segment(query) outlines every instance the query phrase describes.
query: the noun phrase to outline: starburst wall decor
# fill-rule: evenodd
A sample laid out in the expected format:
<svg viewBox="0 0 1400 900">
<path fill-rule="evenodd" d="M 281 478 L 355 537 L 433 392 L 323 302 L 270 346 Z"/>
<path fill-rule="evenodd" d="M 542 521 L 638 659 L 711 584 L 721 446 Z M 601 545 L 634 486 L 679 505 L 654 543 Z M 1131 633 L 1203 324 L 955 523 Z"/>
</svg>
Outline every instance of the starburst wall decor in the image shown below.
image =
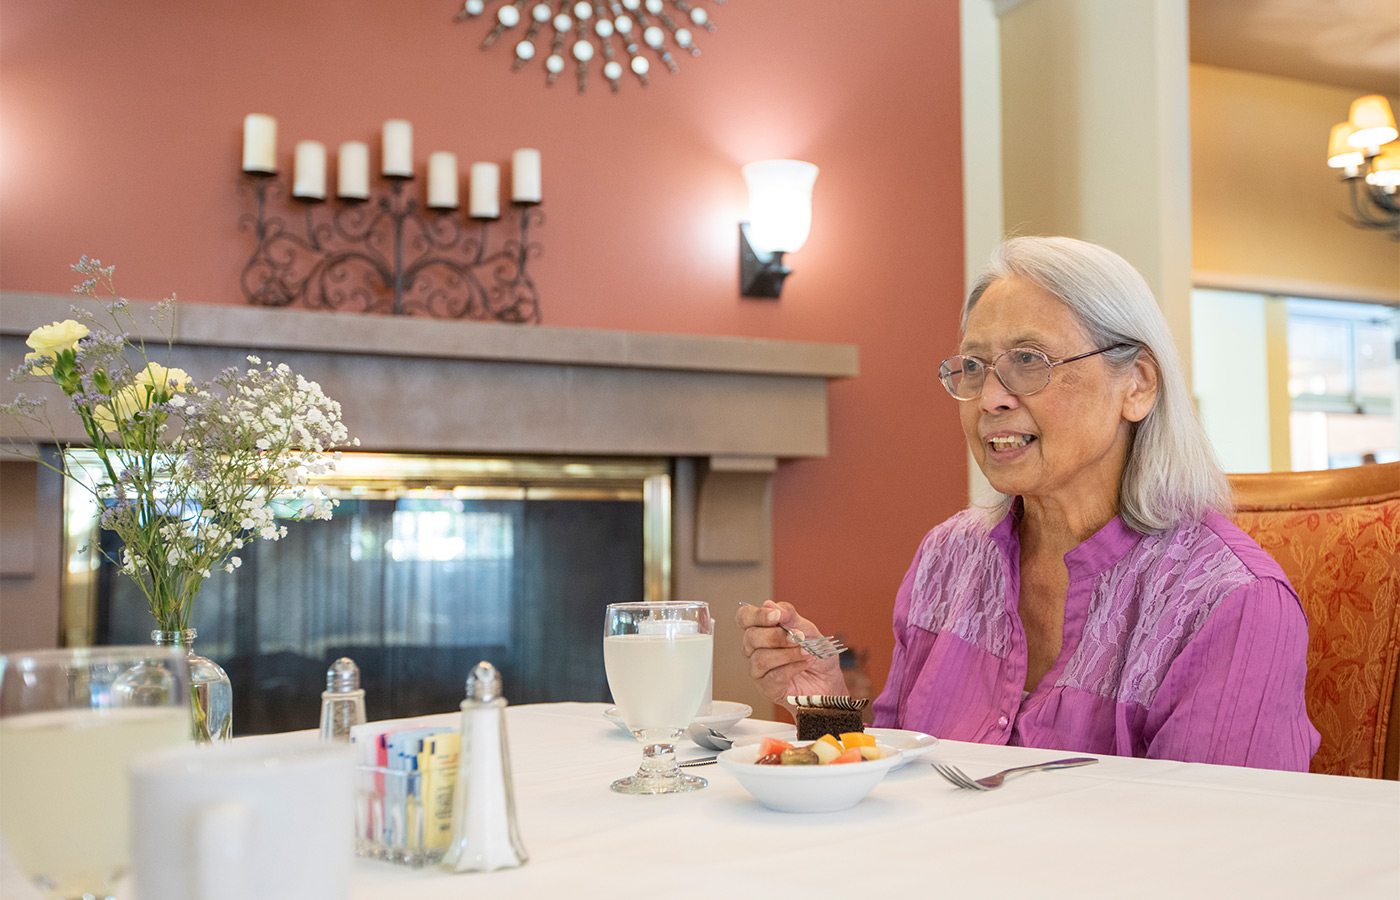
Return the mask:
<svg viewBox="0 0 1400 900">
<path fill-rule="evenodd" d="M 679 71 L 670 44 L 677 53 L 701 54 L 695 42 L 695 29 L 716 30 L 703 4 L 683 0 L 552 0 L 503 0 L 494 6 L 486 0 L 467 0 L 454 19 L 458 22 L 487 18 L 495 23 L 480 45 L 484 51 L 500 41 L 513 45 L 513 71 L 541 58 L 547 84 L 552 86 L 566 67 L 566 56 L 574 59 L 579 93 L 585 92 L 591 63 L 600 59 L 602 76 L 617 93 L 623 76 L 628 70 L 646 87 L 653 56 L 672 73 Z"/>
</svg>

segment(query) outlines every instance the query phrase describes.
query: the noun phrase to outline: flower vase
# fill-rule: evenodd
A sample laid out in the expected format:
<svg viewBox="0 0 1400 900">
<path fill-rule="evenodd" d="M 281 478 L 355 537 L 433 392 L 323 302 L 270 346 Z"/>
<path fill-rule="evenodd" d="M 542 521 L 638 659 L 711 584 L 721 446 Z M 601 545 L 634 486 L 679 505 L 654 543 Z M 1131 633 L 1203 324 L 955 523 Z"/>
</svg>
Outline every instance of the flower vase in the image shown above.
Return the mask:
<svg viewBox="0 0 1400 900">
<path fill-rule="evenodd" d="M 216 662 L 195 653 L 193 648 L 197 632 L 195 628 L 180 630 L 153 630 L 150 637 L 157 646 L 177 646 L 187 649 L 191 688 L 192 736 L 196 743 L 208 743 L 231 740 L 232 734 L 232 684 L 226 672 Z"/>
</svg>

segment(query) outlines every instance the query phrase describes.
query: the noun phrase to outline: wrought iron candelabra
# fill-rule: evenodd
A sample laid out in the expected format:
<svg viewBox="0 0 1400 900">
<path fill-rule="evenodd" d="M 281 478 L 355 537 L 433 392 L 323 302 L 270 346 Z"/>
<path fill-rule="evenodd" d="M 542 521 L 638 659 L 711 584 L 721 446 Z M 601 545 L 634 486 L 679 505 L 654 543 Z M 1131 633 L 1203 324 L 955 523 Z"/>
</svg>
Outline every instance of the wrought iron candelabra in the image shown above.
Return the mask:
<svg viewBox="0 0 1400 900">
<path fill-rule="evenodd" d="M 527 264 L 542 252 L 541 244 L 530 240 L 530 229 L 544 224 L 543 213 L 536 204 L 513 202 L 507 215 L 516 221 L 516 233 L 504 236 L 498 249 L 491 249 L 492 232 L 507 227 L 497 220 L 476 218 L 467 225 L 460 210 L 420 210 L 420 202 L 406 191 L 405 179 L 388 179 L 388 193 L 362 201 L 304 202 L 304 224 L 299 232 L 268 212 L 269 197 L 280 184 L 276 175 L 245 173 L 243 186 L 255 193 L 256 213 L 242 215 L 239 226 L 254 233 L 258 242 L 241 275 L 241 285 L 249 304 L 267 306 L 302 305 L 317 309 L 528 323 L 541 322 L 538 294 Z"/>
</svg>

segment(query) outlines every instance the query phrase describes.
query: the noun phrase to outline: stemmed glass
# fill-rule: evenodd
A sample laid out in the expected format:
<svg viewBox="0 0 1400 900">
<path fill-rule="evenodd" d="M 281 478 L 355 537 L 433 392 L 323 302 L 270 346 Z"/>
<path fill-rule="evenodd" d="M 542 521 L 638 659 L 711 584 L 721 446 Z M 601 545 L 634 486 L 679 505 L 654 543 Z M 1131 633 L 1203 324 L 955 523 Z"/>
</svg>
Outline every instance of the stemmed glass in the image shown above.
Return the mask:
<svg viewBox="0 0 1400 900">
<path fill-rule="evenodd" d="M 681 771 L 676 763 L 674 746 L 699 709 L 710 677 L 713 657 L 713 624 L 706 602 L 634 602 L 611 604 L 607 607 L 604 642 L 604 661 L 610 690 L 622 721 L 643 746 L 643 759 L 637 774 L 612 782 L 611 789 L 624 794 L 664 794 L 697 790 L 708 785 L 705 779 Z"/>
<path fill-rule="evenodd" d="M 129 867 L 128 812 L 128 763 L 142 752 L 190 741 L 190 685 L 187 654 L 183 648 L 144 646 L 55 649 L 0 655 L 0 830 L 19 868 L 51 900 L 108 896 Z"/>
</svg>

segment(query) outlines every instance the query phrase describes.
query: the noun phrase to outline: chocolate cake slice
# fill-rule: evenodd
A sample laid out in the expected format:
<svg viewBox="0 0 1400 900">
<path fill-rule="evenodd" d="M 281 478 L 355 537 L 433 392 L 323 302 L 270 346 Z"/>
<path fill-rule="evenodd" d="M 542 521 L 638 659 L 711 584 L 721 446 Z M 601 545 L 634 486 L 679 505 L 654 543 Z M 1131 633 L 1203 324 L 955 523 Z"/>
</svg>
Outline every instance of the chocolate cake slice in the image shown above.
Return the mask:
<svg viewBox="0 0 1400 900">
<path fill-rule="evenodd" d="M 844 733 L 865 731 L 861 711 L 868 703 L 869 699 L 854 699 L 849 697 L 825 695 L 788 696 L 787 701 L 793 705 L 797 731 L 797 741 L 815 740 L 826 734 L 838 736 Z"/>
</svg>

